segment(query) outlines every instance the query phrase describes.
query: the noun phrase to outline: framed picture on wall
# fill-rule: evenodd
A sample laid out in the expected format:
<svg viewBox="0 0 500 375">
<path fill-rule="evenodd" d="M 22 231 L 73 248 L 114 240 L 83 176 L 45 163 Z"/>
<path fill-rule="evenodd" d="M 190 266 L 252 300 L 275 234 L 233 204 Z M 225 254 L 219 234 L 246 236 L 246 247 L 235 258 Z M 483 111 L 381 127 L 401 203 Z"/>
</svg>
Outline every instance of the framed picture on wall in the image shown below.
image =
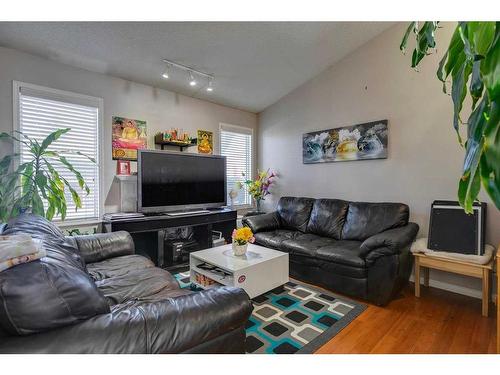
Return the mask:
<svg viewBox="0 0 500 375">
<path fill-rule="evenodd" d="M 377 121 L 307 133 L 303 134 L 303 163 L 307 164 L 355 160 L 378 159 L 382 159 L 387 158 L 388 136 L 388 120 Z"/>
<path fill-rule="evenodd" d="M 124 117 L 112 116 L 112 154 L 113 160 L 128 160 L 137 161 L 137 150 L 147 148 L 147 128 L 146 121 L 130 119 Z"/>
<path fill-rule="evenodd" d="M 197 130 L 197 141 L 198 151 L 199 153 L 208 154 L 212 154 L 213 152 L 213 134 L 211 131 L 201 130 Z"/>
</svg>

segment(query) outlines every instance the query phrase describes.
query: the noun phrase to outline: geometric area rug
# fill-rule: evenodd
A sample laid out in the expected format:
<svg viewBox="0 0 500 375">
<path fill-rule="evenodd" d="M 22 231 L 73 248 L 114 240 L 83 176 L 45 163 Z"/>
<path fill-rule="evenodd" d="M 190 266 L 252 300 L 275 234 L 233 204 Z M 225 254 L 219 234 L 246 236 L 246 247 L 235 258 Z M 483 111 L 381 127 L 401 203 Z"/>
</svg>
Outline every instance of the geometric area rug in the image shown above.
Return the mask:
<svg viewBox="0 0 500 375">
<path fill-rule="evenodd" d="M 312 353 L 322 346 L 349 324 L 366 309 L 366 305 L 353 301 L 299 282 L 295 281 L 286 283 L 283 288 L 278 288 L 252 299 L 254 310 L 246 325 L 246 352 L 255 354 L 259 353 L 276 354 Z M 182 288 L 190 288 L 189 272 L 182 272 L 174 275 Z"/>
</svg>

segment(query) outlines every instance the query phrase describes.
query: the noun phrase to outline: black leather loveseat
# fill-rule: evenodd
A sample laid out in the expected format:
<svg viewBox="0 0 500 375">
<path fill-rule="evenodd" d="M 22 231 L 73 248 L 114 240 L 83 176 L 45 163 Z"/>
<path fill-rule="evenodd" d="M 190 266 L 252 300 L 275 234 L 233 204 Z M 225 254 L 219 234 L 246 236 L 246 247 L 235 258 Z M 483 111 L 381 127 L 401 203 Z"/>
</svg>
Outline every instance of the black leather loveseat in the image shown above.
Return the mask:
<svg viewBox="0 0 500 375">
<path fill-rule="evenodd" d="M 289 253 L 291 276 L 311 283 L 323 286 L 341 293 L 369 300 L 378 305 L 385 305 L 400 287 L 408 281 L 411 272 L 412 258 L 409 249 L 417 234 L 419 228 L 417 224 L 408 222 L 409 210 L 408 205 L 397 203 L 377 203 L 351 202 L 334 199 L 319 199 L 288 197 L 283 197 L 279 200 L 277 211 L 263 215 L 244 218 L 243 224 L 249 226 L 255 234 L 257 244 Z"/>
<path fill-rule="evenodd" d="M 0 353 L 244 353 L 245 335 L 244 327 L 252 310 L 252 306 L 247 294 L 241 289 L 223 287 L 200 292 L 193 292 L 181 289 L 173 276 L 166 271 L 156 267 L 147 258 L 134 254 L 134 246 L 130 235 L 126 232 L 74 237 L 65 237 L 56 226 L 42 218 L 31 215 L 23 215 L 4 226 L 3 234 L 27 233 L 40 240 L 48 255 L 40 260 L 16 266 L 0 273 Z"/>
</svg>

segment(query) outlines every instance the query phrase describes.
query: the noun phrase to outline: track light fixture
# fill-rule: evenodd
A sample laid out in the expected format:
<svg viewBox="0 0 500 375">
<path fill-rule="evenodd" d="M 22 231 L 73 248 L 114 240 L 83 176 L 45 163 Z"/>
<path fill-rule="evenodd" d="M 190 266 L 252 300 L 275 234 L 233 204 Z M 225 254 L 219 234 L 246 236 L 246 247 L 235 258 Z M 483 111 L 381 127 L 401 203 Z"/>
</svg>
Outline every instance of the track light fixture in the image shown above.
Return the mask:
<svg viewBox="0 0 500 375">
<path fill-rule="evenodd" d="M 170 74 L 169 73 L 170 69 L 170 65 L 168 64 L 167 64 L 164 71 L 162 75 L 163 78 L 168 79 L 170 78 Z"/>
<path fill-rule="evenodd" d="M 189 75 L 189 85 L 192 86 L 196 86 L 197 82 L 194 77 L 192 72 L 190 70 Z"/>
<path fill-rule="evenodd" d="M 208 92 L 212 92 L 213 91 L 213 87 L 212 83 L 213 79 L 211 78 L 209 78 L 208 85 L 206 88 L 207 93 Z"/>
<path fill-rule="evenodd" d="M 165 59 L 163 59 L 163 63 L 165 63 L 166 67 L 162 75 L 162 78 L 169 79 L 171 75 L 171 72 L 174 68 L 183 70 L 188 73 L 189 81 L 189 86 L 194 87 L 198 84 L 197 80 L 197 76 L 200 77 L 204 77 L 208 80 L 208 84 L 206 88 L 206 92 L 213 92 L 213 87 L 214 75 L 210 74 L 194 69 L 188 66 L 184 65 Z"/>
</svg>

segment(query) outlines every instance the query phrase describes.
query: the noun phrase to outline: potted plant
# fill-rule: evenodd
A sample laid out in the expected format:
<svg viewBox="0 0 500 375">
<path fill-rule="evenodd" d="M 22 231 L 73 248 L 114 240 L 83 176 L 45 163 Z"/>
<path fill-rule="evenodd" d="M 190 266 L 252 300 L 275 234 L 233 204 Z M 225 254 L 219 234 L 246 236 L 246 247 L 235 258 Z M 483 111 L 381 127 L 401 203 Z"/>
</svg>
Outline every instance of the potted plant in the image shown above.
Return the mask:
<svg viewBox="0 0 500 375">
<path fill-rule="evenodd" d="M 477 200 L 481 185 L 498 209 L 500 209 L 500 22 L 471 22 L 459 22 L 454 31 L 447 49 L 438 66 L 437 77 L 443 84 L 443 92 L 450 92 L 453 103 L 453 126 L 457 133 L 459 143 L 464 147 L 465 153 L 463 168 L 458 185 L 458 200 L 467 213 L 472 213 L 472 204 Z M 440 22 L 430 21 L 421 23 L 410 22 L 399 48 L 405 52 L 410 35 L 414 35 L 416 41 L 411 60 L 411 66 L 416 69 L 419 64 L 436 46 L 435 35 Z M 472 104 L 468 119 L 463 123 L 461 115 L 464 102 L 467 96 Z M 447 86 L 447 81 L 451 76 L 451 91 Z M 466 125 L 466 133 L 461 131 L 461 125 Z M 465 133 L 465 142 L 460 134 Z"/>
<path fill-rule="evenodd" d="M 246 254 L 248 243 L 254 243 L 255 239 L 251 230 L 249 227 L 243 227 L 238 229 L 233 230 L 232 237 L 233 241 L 232 244 L 232 248 L 234 255 L 238 256 L 242 256 Z"/>
<path fill-rule="evenodd" d="M 258 177 L 254 180 L 246 180 L 242 183 L 248 187 L 248 192 L 252 197 L 255 201 L 257 213 L 261 213 L 261 201 L 265 199 L 266 196 L 270 194 L 270 187 L 272 186 L 277 175 L 275 172 L 270 172 L 270 168 L 266 171 L 258 172 Z"/>
<path fill-rule="evenodd" d="M 7 155 L 0 160 L 0 221 L 5 221 L 22 213 L 28 211 L 51 220 L 54 216 L 59 215 L 63 221 L 66 217 L 67 207 L 66 191 L 70 194 L 77 209 L 83 207 L 79 193 L 60 173 L 61 168 L 71 172 L 76 178 L 80 189 L 89 194 L 90 191 L 80 172 L 76 170 L 64 155 L 70 153 L 81 155 L 95 163 L 95 160 L 77 151 L 57 151 L 49 150 L 49 146 L 72 129 L 66 128 L 54 131 L 41 142 L 18 131 L 11 133 L 0 133 L 0 140 L 10 140 L 18 143 L 27 149 L 28 161 L 22 163 L 12 170 L 12 163 L 20 154 Z"/>
</svg>

